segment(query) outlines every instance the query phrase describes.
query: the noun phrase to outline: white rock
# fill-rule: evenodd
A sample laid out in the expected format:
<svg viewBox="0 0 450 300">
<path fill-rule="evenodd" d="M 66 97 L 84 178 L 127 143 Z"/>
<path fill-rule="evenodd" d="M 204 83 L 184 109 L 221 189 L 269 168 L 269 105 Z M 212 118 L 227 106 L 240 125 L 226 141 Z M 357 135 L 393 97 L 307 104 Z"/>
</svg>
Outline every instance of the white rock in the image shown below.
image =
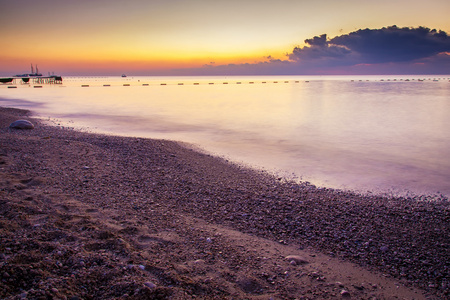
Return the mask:
<svg viewBox="0 0 450 300">
<path fill-rule="evenodd" d="M 297 255 L 288 255 L 290 256 L 286 256 L 285 259 L 292 263 L 293 261 L 296 264 L 306 264 L 309 262 L 302 257 Z"/>
<path fill-rule="evenodd" d="M 30 121 L 26 120 L 18 120 L 10 124 L 9 128 L 22 129 L 33 129 L 34 127 L 34 126 Z"/>
</svg>

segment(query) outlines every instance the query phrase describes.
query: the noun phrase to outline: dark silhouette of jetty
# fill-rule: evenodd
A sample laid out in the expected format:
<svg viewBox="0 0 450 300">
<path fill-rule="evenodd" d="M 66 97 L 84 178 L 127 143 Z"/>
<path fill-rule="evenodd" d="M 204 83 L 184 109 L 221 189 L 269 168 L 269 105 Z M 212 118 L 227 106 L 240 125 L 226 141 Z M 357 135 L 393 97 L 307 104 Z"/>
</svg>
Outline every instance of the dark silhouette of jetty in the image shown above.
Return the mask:
<svg viewBox="0 0 450 300">
<path fill-rule="evenodd" d="M 18 80 L 21 83 L 28 83 L 31 81 L 32 83 L 47 84 L 62 84 L 62 77 L 58 75 L 54 75 L 44 76 L 40 73 L 39 72 L 37 65 L 36 66 L 36 70 L 34 70 L 32 63 L 31 65 L 31 73 L 21 74 L 15 75 L 11 77 L 8 77 L 0 78 L 0 83 L 11 83 L 15 84 Z"/>
</svg>

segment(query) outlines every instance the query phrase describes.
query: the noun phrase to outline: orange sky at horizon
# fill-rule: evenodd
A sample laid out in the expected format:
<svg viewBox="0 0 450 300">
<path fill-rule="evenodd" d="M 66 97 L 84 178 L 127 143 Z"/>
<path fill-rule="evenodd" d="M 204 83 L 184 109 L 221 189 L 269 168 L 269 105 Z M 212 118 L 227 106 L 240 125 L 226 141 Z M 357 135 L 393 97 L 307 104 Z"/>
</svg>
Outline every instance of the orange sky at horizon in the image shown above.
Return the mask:
<svg viewBox="0 0 450 300">
<path fill-rule="evenodd" d="M 447 16 L 450 11 L 450 2 L 446 0 L 430 0 L 426 3 L 418 0 L 400 0 L 395 2 L 384 0 L 374 1 L 344 0 L 339 2 L 332 0 L 305 1 L 301 0 L 281 0 L 275 3 L 267 0 L 259 0 L 216 2 L 200 0 L 185 1 L 181 0 L 126 0 L 68 1 L 46 0 L 36 1 L 26 0 L 8 1 L 0 0 L 2 7 L 0 14 L 0 25 L 3 29 L 1 42 L 0 74 L 28 72 L 30 63 L 38 64 L 42 72 L 53 71 L 60 73 L 79 73 L 86 72 L 113 73 L 121 69 L 125 72 L 139 72 L 188 68 L 199 68 L 206 64 L 219 65 L 262 62 L 267 60 L 267 56 L 277 59 L 287 59 L 286 55 L 296 46 L 303 45 L 303 40 L 325 33 L 332 37 L 363 28 L 378 28 L 395 25 L 402 27 L 424 26 L 450 32 L 450 22 Z"/>
</svg>

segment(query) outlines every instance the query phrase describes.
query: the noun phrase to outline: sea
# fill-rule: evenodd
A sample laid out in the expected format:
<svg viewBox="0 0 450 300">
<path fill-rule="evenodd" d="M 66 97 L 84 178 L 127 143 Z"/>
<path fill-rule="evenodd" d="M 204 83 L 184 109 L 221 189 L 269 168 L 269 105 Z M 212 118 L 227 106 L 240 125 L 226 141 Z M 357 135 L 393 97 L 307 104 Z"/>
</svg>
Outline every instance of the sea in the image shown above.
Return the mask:
<svg viewBox="0 0 450 300">
<path fill-rule="evenodd" d="M 62 84 L 14 83 L 0 85 L 0 106 L 30 109 L 36 116 L 60 126 L 108 134 L 182 141 L 208 152 L 239 164 L 265 171 L 288 180 L 308 182 L 319 187 L 349 190 L 361 193 L 408 196 L 450 197 L 450 75 L 403 76 L 235 76 L 181 77 L 112 76 L 108 77 L 64 76 Z"/>
</svg>

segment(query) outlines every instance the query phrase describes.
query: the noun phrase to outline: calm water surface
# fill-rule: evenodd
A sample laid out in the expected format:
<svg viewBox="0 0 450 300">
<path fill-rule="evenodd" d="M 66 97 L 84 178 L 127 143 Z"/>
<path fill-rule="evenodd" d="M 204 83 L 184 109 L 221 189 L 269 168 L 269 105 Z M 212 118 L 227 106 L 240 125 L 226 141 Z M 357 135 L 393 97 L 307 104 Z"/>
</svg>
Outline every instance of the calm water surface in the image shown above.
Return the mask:
<svg viewBox="0 0 450 300">
<path fill-rule="evenodd" d="M 170 139 L 194 143 L 209 151 L 252 166 L 276 172 L 289 178 L 305 180 L 321 186 L 385 193 L 450 194 L 450 84 L 448 76 L 424 76 L 380 77 L 360 76 L 300 77 L 283 77 L 84 77 L 66 77 L 62 85 L 45 85 L 41 88 L 19 84 L 13 89 L 0 85 L 0 105 L 31 109 L 41 117 L 61 119 L 61 124 L 112 134 Z"/>
</svg>

